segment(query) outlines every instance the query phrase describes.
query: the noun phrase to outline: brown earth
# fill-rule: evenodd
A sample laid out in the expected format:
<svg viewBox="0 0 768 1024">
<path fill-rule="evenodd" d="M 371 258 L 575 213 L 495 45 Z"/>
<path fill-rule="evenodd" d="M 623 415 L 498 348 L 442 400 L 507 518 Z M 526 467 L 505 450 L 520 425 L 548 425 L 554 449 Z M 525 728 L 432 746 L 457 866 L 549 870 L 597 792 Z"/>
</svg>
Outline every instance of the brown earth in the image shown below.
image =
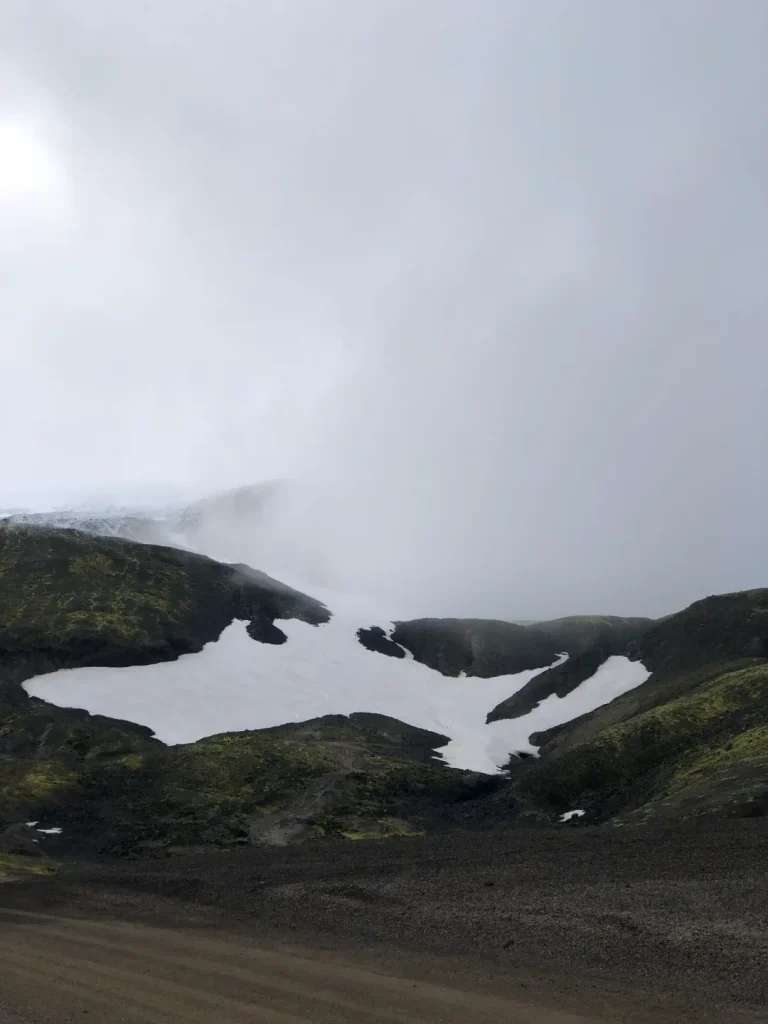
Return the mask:
<svg viewBox="0 0 768 1024">
<path fill-rule="evenodd" d="M 157 861 L 67 866 L 57 879 L 0 886 L 0 1022 L 52 1024 L 81 1020 L 144 1022 L 274 1022 L 278 1024 L 413 1024 L 417 1022 L 567 1024 L 590 1021 L 635 1024 L 765 1021 L 768 1002 L 768 820 L 719 822 L 688 829 L 620 829 L 502 830 L 376 842 L 310 844 L 281 850 L 248 849 L 232 853 L 203 852 Z"/>
</svg>

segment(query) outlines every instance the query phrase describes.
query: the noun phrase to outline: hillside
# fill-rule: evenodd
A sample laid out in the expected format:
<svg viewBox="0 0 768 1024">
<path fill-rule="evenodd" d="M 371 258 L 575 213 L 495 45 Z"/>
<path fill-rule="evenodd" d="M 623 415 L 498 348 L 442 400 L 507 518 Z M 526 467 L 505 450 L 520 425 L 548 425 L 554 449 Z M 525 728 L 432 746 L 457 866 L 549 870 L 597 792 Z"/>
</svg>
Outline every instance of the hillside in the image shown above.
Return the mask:
<svg viewBox="0 0 768 1024">
<path fill-rule="evenodd" d="M 0 827 L 38 820 L 64 832 L 44 839 L 46 848 L 124 853 L 207 845 L 278 844 L 311 838 L 414 835 L 446 828 L 557 823 L 559 815 L 576 808 L 586 812 L 576 823 L 766 813 L 768 803 L 768 590 L 708 598 L 658 622 L 608 617 L 576 617 L 525 626 L 485 620 L 415 620 L 384 627 L 364 626 L 352 610 L 335 610 L 246 566 L 221 564 L 193 553 L 72 531 L 8 524 L 0 526 Z M 120 696 L 125 712 L 108 717 L 29 698 L 22 685 L 28 679 L 64 704 L 81 676 L 97 710 Z M 189 729 L 195 741 L 161 742 L 149 728 L 160 708 L 170 728 Z M 448 767 L 481 762 L 491 773 L 511 754 L 536 752 L 541 758 L 511 759 L 506 777 Z M 572 656 L 550 663 L 565 646 Z"/>
<path fill-rule="evenodd" d="M 267 643 L 282 643 L 285 638 L 274 620 L 295 617 L 314 625 L 327 621 L 329 613 L 321 603 L 245 566 L 221 564 L 203 556 L 170 548 L 132 543 L 124 539 L 90 536 L 74 530 L 43 529 L 0 522 L 0 686 L 7 687 L 37 673 L 70 666 L 143 664 L 174 659 L 182 654 L 201 650 L 204 644 L 217 638 L 235 618 L 247 620 L 250 636 Z"/>
<path fill-rule="evenodd" d="M 443 807 L 488 789 L 485 778 L 447 769 L 434 754 L 449 738 L 383 716 L 358 714 L 206 738 L 198 743 L 168 747 L 140 725 L 30 699 L 20 684 L 36 673 L 82 665 L 128 666 L 173 660 L 213 642 L 235 617 L 247 620 L 252 656 L 287 639 L 274 620 L 285 623 L 293 616 L 311 628 L 329 619 L 325 605 L 245 566 L 228 566 L 185 552 L 63 530 L 4 524 L 0 534 L 0 827 L 35 819 L 64 830 L 62 836 L 46 838 L 47 846 L 115 852 L 204 844 L 279 843 L 302 836 L 413 834 L 440 818 Z M 215 706 L 217 678 L 208 678 L 208 704 Z M 177 717 L 189 712 L 182 698 L 171 695 Z"/>
<path fill-rule="evenodd" d="M 586 808 L 594 821 L 620 815 L 623 820 L 715 814 L 768 814 L 768 588 L 706 598 L 652 626 L 633 646 L 632 654 L 653 670 L 646 684 L 579 719 L 532 738 L 541 745 L 542 761 L 537 771 L 526 778 L 522 788 L 552 809 Z"/>
<path fill-rule="evenodd" d="M 449 819 L 451 805 L 484 794 L 490 786 L 486 777 L 453 771 L 434 759 L 434 747 L 447 739 L 376 715 L 337 716 L 273 729 L 212 736 L 193 744 L 166 747 L 140 727 L 32 701 L 17 708 L 0 707 L 0 848 L 3 824 L 38 821 L 63 833 L 42 839 L 45 850 L 121 854 L 203 846 L 278 845 L 304 838 L 416 835 Z"/>
</svg>

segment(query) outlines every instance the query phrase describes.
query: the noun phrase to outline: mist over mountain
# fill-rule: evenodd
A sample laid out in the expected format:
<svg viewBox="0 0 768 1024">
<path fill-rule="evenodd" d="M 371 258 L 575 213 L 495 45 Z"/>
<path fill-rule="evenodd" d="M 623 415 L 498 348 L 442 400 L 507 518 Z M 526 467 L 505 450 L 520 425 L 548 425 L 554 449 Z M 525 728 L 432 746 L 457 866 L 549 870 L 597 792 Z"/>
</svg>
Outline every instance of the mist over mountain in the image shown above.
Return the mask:
<svg viewBox="0 0 768 1024">
<path fill-rule="evenodd" d="M 8 0 L 0 12 L 0 237 L 4 466 L 0 506 L 176 503 L 261 480 L 294 479 L 308 494 L 287 501 L 278 530 L 321 560 L 312 571 L 351 573 L 417 612 L 551 618 L 578 610 L 633 615 L 669 613 L 703 594 L 761 585 L 768 573 L 764 536 L 767 354 L 765 131 L 755 98 L 768 93 L 764 4 L 745 0 L 732 15 L 721 3 L 511 4 L 441 0 L 347 4 L 227 4 L 214 18 L 208 5 L 170 0 L 142 16 L 111 2 L 95 18 L 90 0 L 37 4 Z"/>
<path fill-rule="evenodd" d="M 181 0 L 0 0 L 0 1023 L 292 1021 L 316 1024 L 529 1021 L 765 1024 L 768 1001 L 768 343 L 768 3 L 758 0 Z"/>
</svg>

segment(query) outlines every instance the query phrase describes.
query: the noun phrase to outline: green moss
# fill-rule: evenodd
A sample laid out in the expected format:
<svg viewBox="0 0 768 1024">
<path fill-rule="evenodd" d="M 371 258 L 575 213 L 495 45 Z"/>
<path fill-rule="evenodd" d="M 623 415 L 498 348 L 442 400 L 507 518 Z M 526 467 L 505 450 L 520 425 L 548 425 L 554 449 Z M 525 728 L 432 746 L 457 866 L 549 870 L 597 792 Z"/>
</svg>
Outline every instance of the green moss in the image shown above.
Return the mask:
<svg viewBox="0 0 768 1024">
<path fill-rule="evenodd" d="M 19 880 L 29 877 L 46 877 L 55 873 L 56 865 L 46 858 L 36 858 L 0 853 L 0 882 Z"/>
<path fill-rule="evenodd" d="M 113 637 L 117 641 L 150 639 L 162 621 L 179 622 L 191 607 L 190 575 L 184 568 L 158 556 L 157 549 L 106 538 L 89 537 L 70 531 L 47 531 L 5 526 L 0 533 L 0 568 L 5 584 L 0 595 L 0 611 L 3 630 L 20 644 L 50 635 L 61 645 L 91 632 Z"/>
<path fill-rule="evenodd" d="M 702 776 L 726 771 L 733 767 L 742 767 L 747 762 L 765 766 L 768 780 L 768 725 L 763 724 L 755 726 L 708 749 L 698 748 L 680 761 L 672 774 L 667 786 L 667 792 L 674 792 L 701 780 Z"/>
<path fill-rule="evenodd" d="M 383 818 L 375 821 L 366 828 L 351 828 L 341 827 L 340 834 L 343 838 L 354 841 L 361 840 L 393 838 L 409 838 L 422 836 L 426 834 L 424 830 L 415 828 L 408 822 L 395 818 Z"/>
<path fill-rule="evenodd" d="M 244 567 L 228 566 L 189 552 L 135 543 L 114 537 L 97 537 L 73 531 L 0 524 L 0 672 L 15 655 L 29 671 L 37 660 L 40 672 L 52 667 L 89 664 L 135 664 L 166 659 L 197 650 L 220 633 L 236 617 L 252 620 L 261 632 L 268 630 L 276 617 L 297 617 L 313 623 L 326 621 L 329 613 L 320 603 Z"/>
<path fill-rule="evenodd" d="M 529 790 L 558 810 L 591 803 L 603 806 L 604 815 L 662 801 L 707 778 L 717 779 L 717 801 L 728 801 L 721 782 L 723 769 L 748 762 L 768 762 L 768 664 L 762 662 L 714 676 L 694 690 L 649 709 L 622 724 L 604 729 L 591 741 L 543 764 L 524 781 Z"/>
<path fill-rule="evenodd" d="M 171 759 L 172 770 L 167 779 L 168 797 L 172 797 L 174 790 L 193 790 L 212 802 L 233 801 L 240 805 L 243 813 L 269 808 L 304 789 L 311 780 L 332 771 L 338 765 L 330 751 L 316 745 L 296 744 L 258 733 L 252 732 L 217 736 L 174 750 Z"/>
<path fill-rule="evenodd" d="M 0 811 L 5 811 L 5 816 L 11 816 L 11 809 L 17 806 L 24 808 L 47 807 L 69 796 L 77 786 L 78 774 L 57 761 L 7 762 L 0 762 Z"/>
</svg>

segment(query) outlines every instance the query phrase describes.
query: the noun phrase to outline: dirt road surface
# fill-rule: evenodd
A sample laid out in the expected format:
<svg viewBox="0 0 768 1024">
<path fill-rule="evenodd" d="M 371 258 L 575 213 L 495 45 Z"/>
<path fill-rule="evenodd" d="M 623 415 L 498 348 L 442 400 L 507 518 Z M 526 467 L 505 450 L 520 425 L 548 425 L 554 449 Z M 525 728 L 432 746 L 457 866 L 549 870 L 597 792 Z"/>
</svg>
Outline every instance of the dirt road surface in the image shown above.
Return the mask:
<svg viewBox="0 0 768 1024">
<path fill-rule="evenodd" d="M 49 1022 L 53 1024 L 83 1020 L 147 1024 L 344 1024 L 585 1024 L 593 1018 L 555 1010 L 540 1009 L 496 996 L 381 974 L 342 962 L 257 947 L 240 936 L 71 918 L 13 910 L 0 912 L 0 1022 Z"/>
<path fill-rule="evenodd" d="M 483 833 L 460 832 L 402 841 L 308 844 L 280 849 L 208 850 L 134 860 L 99 862 L 63 858 L 56 876 L 0 886 L 0 1024 L 62 1024 L 75 1021 L 212 1024 L 273 1022 L 283 1024 L 438 1024 L 766 1024 L 768 999 L 768 818 L 662 829 L 495 830 Z"/>
</svg>

